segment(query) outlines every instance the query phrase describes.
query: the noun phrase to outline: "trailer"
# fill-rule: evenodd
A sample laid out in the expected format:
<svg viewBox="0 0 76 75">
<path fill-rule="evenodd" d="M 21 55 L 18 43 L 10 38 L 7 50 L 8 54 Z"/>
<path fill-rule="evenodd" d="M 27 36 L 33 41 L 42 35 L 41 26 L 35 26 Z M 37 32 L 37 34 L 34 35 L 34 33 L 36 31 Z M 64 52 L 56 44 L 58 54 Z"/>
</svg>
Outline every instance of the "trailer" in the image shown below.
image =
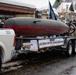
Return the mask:
<svg viewBox="0 0 76 75">
<path fill-rule="evenodd" d="M 70 56 L 76 53 L 76 37 L 68 36 L 56 36 L 46 37 L 42 37 L 32 38 L 24 37 L 20 36 L 22 37 L 16 37 L 16 44 L 15 49 L 17 53 L 17 54 L 26 53 L 24 54 L 28 53 L 33 52 L 39 53 L 49 51 L 56 50 L 54 49 L 58 50 L 61 50 L 65 52 L 68 56 Z"/>
<path fill-rule="evenodd" d="M 10 28 L 14 29 L 16 36 L 16 44 L 15 49 L 17 53 L 17 54 L 26 53 L 32 52 L 36 52 L 38 53 L 47 51 L 55 49 L 60 49 L 64 51 L 65 51 L 66 54 L 70 56 L 76 52 L 76 37 L 69 35 L 73 33 L 74 33 L 76 28 L 75 27 L 73 24 L 68 26 L 68 25 L 60 21 L 48 19 L 44 19 L 32 18 L 23 17 L 20 17 L 16 18 L 12 18 L 5 21 L 4 27 L 6 28 Z"/>
</svg>

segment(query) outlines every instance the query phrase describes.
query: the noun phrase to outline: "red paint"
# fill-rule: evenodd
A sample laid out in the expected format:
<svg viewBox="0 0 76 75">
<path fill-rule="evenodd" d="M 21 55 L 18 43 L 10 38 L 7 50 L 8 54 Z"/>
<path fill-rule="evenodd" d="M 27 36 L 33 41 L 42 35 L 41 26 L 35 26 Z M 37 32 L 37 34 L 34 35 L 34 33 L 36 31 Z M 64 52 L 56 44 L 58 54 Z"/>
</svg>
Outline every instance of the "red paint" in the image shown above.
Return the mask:
<svg viewBox="0 0 76 75">
<path fill-rule="evenodd" d="M 48 27 L 36 26 L 5 26 L 5 28 L 11 28 L 15 30 L 16 35 L 20 35 L 29 36 L 44 36 L 57 35 L 64 33 L 65 31 L 69 31 L 68 30 L 67 28 L 62 28 L 58 27 L 60 28 L 54 28 L 56 27 L 52 28 Z"/>
</svg>

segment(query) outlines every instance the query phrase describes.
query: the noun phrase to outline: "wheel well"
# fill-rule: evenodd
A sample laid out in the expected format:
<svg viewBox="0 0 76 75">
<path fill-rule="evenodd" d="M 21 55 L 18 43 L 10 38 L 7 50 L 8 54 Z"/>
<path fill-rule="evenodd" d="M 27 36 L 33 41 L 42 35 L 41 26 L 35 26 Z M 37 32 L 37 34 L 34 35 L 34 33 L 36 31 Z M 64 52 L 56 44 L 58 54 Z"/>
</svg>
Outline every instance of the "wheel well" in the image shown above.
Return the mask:
<svg viewBox="0 0 76 75">
<path fill-rule="evenodd" d="M 72 42 L 73 50 L 74 52 L 76 41 L 76 39 L 73 39 Z"/>
<path fill-rule="evenodd" d="M 73 45 L 76 39 L 72 38 L 67 38 L 65 41 L 66 48 L 67 46 L 69 41 L 71 41 L 72 45 Z"/>
<path fill-rule="evenodd" d="M 75 47 L 75 43 L 76 39 L 69 39 L 68 42 L 69 42 L 70 40 L 72 44 L 73 54 L 75 50 L 74 51 Z M 68 43 L 67 44 L 68 47 Z"/>
<path fill-rule="evenodd" d="M 2 61 L 3 59 L 3 49 L 0 45 L 0 55 Z"/>
<path fill-rule="evenodd" d="M 75 39 L 71 39 L 67 42 L 71 41 L 73 48 L 74 48 Z"/>
</svg>

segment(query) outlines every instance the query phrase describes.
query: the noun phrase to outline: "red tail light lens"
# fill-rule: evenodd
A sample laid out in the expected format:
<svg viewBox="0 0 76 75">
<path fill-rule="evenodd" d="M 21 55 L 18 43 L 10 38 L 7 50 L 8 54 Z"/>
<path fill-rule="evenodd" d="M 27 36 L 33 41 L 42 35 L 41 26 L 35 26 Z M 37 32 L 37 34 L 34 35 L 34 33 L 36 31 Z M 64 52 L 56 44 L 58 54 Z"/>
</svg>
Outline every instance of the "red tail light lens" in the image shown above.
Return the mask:
<svg viewBox="0 0 76 75">
<path fill-rule="evenodd" d="M 14 37 L 14 42 L 13 46 L 16 46 L 16 37 Z"/>
</svg>

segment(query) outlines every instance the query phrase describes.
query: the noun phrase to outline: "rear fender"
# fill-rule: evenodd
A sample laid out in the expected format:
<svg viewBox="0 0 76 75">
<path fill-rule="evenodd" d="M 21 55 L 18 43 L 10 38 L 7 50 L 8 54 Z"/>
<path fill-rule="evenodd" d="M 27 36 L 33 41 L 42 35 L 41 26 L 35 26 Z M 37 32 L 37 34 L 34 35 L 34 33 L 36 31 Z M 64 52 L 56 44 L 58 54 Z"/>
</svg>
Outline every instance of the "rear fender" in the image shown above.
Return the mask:
<svg viewBox="0 0 76 75">
<path fill-rule="evenodd" d="M 70 38 L 66 38 L 64 42 L 65 47 L 67 48 L 68 44 L 68 43 L 70 40 L 73 44 L 75 39 L 76 41 L 76 38 L 74 37 L 68 37 Z"/>
</svg>

